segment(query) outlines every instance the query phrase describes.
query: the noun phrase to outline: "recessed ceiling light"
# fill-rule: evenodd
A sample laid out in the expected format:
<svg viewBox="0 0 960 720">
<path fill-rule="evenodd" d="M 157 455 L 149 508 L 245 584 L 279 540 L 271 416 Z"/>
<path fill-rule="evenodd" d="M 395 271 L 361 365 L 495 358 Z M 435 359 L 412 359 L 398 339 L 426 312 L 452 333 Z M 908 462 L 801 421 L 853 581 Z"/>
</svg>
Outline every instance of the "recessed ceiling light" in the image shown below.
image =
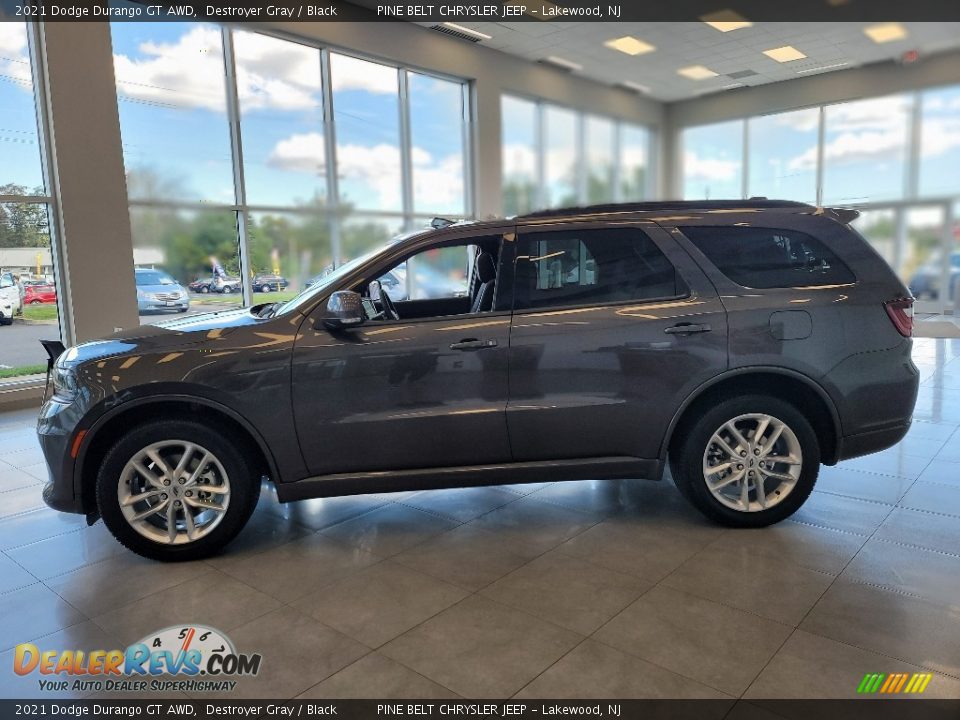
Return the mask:
<svg viewBox="0 0 960 720">
<path fill-rule="evenodd" d="M 791 45 L 781 47 L 763 51 L 763 53 L 772 59 L 781 63 L 789 62 L 806 58 L 806 55 Z"/>
<path fill-rule="evenodd" d="M 705 15 L 699 18 L 704 22 L 715 29 L 722 32 L 728 32 L 742 28 L 751 27 L 753 23 L 748 21 L 733 10 L 723 10 Z"/>
<path fill-rule="evenodd" d="M 682 68 L 677 70 L 678 74 L 692 80 L 702 80 L 715 77 L 719 74 L 702 65 L 695 65 Z"/>
<path fill-rule="evenodd" d="M 632 81 L 625 81 L 621 84 L 625 87 L 643 94 L 648 94 L 652 91 L 648 86 Z"/>
<path fill-rule="evenodd" d="M 443 25 L 449 28 L 478 38 L 487 40 L 492 39 L 492 36 L 482 32 L 451 22 L 442 22 Z"/>
<path fill-rule="evenodd" d="M 907 37 L 907 31 L 905 27 L 899 23 L 893 22 L 877 24 L 864 28 L 864 32 L 870 39 L 879 44 L 903 39 Z"/>
<path fill-rule="evenodd" d="M 654 51 L 656 47 L 644 41 L 628 35 L 623 37 L 608 40 L 604 42 L 605 46 L 632 56 L 640 55 Z"/>
<path fill-rule="evenodd" d="M 548 56 L 541 61 L 571 71 L 579 71 L 583 69 L 583 66 L 575 62 L 556 56 Z"/>
<path fill-rule="evenodd" d="M 803 74 L 826 71 L 843 67 L 849 66 L 850 62 L 841 62 L 833 64 L 800 70 L 797 71 L 797 74 Z"/>
</svg>

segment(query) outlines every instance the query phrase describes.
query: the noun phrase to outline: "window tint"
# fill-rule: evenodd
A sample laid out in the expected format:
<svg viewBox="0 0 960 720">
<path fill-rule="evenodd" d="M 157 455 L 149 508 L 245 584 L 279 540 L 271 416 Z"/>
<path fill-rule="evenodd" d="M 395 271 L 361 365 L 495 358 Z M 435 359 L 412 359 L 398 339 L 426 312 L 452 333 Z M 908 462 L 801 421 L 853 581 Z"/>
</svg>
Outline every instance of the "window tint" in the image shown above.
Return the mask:
<svg viewBox="0 0 960 720">
<path fill-rule="evenodd" d="M 682 231 L 710 260 L 724 274 L 739 285 L 750 288 L 764 289 L 852 283 L 856 280 L 850 269 L 819 241 L 807 234 L 791 230 L 748 227 L 683 227 Z"/>
<path fill-rule="evenodd" d="M 514 305 L 518 309 L 650 299 L 675 296 L 680 293 L 675 269 L 647 235 L 635 228 L 536 233 L 522 237 L 518 251 Z"/>
</svg>

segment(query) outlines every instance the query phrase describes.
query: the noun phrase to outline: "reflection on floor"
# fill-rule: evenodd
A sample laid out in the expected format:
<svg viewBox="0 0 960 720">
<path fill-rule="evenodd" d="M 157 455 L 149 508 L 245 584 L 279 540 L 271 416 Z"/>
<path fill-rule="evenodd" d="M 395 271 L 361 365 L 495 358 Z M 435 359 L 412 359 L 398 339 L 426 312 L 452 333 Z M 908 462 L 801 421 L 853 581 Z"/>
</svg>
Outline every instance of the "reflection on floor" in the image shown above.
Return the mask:
<svg viewBox="0 0 960 720">
<path fill-rule="evenodd" d="M 928 315 L 917 318 L 914 335 L 917 337 L 932 338 L 949 338 L 953 339 L 960 338 L 960 315 L 955 313 L 947 315 Z"/>
<path fill-rule="evenodd" d="M 577 482 L 343 498 L 280 506 L 268 488 L 250 525 L 225 555 L 206 562 L 165 565 L 139 559 L 114 542 L 101 523 L 86 528 L 82 518 L 51 512 L 39 500 L 45 471 L 32 432 L 32 412 L 0 415 L 0 697 L 38 695 L 36 678 L 18 679 L 10 672 L 13 646 L 31 640 L 48 649 L 121 647 L 167 625 L 198 622 L 224 630 L 241 650 L 264 654 L 261 676 L 241 681 L 234 697 L 480 697 L 850 697 L 866 672 L 934 672 L 925 696 L 960 698 L 960 341 L 917 340 L 914 357 L 924 376 L 914 426 L 900 446 L 823 471 L 815 493 L 796 517 L 763 531 L 731 531 L 712 526 L 689 508 L 669 481 Z"/>
</svg>

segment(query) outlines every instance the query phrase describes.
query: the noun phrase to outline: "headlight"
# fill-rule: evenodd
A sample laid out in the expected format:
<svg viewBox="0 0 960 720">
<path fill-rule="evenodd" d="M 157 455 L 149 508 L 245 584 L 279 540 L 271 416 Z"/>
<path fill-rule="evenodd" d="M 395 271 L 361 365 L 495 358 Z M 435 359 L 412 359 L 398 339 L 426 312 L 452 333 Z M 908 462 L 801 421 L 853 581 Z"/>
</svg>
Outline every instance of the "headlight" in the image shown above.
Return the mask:
<svg viewBox="0 0 960 720">
<path fill-rule="evenodd" d="M 69 402 L 76 398 L 78 390 L 77 376 L 72 368 L 64 367 L 60 366 L 59 363 L 55 363 L 51 371 L 51 379 L 53 383 L 54 391 L 54 396 L 57 400 Z"/>
</svg>

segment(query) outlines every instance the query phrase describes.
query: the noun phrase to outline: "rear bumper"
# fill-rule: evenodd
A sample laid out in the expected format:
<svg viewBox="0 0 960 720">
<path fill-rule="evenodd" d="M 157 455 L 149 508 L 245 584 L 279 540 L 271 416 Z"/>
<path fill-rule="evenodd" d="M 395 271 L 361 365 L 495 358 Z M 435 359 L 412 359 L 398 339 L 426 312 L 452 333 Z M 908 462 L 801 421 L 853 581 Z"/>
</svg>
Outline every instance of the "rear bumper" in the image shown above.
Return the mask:
<svg viewBox="0 0 960 720">
<path fill-rule="evenodd" d="M 841 437 L 838 443 L 838 461 L 849 459 L 877 452 L 890 447 L 901 441 L 907 433 L 911 425 L 911 420 L 886 428 L 873 430 L 853 435 Z"/>
</svg>

